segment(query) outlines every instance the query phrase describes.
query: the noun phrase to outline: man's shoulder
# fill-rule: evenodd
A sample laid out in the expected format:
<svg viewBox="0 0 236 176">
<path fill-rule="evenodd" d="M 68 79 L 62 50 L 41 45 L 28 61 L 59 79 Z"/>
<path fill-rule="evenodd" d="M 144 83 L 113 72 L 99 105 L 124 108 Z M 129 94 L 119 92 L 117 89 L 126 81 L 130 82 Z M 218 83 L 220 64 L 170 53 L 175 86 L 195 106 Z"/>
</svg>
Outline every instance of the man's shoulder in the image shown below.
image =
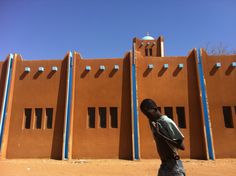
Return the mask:
<svg viewBox="0 0 236 176">
<path fill-rule="evenodd" d="M 171 137 L 174 139 L 182 139 L 184 138 L 183 134 L 182 134 L 177 126 L 174 121 L 167 116 L 165 115 L 163 115 L 162 117 L 161 115 L 160 122 L 164 128 L 165 127 L 167 129 L 171 130 L 174 136 Z"/>
<path fill-rule="evenodd" d="M 162 122 L 171 123 L 173 122 L 172 119 L 165 115 L 162 115 L 158 120 L 158 122 Z"/>
</svg>

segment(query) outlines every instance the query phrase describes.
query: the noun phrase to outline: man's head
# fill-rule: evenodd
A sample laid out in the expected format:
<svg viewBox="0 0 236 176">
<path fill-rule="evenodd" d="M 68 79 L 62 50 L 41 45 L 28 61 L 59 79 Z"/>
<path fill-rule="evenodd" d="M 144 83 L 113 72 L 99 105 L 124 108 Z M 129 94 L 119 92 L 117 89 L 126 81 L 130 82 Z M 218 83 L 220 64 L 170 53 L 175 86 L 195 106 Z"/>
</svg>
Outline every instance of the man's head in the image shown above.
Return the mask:
<svg viewBox="0 0 236 176">
<path fill-rule="evenodd" d="M 149 120 L 154 120 L 158 119 L 161 115 L 161 114 L 158 109 L 156 103 L 151 99 L 144 99 L 141 103 L 140 108 L 143 113 L 147 116 Z"/>
</svg>

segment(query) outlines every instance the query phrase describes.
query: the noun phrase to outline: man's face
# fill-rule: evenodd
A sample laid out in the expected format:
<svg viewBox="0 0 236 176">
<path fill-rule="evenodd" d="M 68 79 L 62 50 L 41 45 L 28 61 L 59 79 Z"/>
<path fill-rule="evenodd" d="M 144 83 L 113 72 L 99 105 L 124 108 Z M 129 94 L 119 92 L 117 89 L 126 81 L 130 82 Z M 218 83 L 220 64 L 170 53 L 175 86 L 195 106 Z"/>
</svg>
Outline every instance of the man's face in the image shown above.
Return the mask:
<svg viewBox="0 0 236 176">
<path fill-rule="evenodd" d="M 149 108 L 145 107 L 142 111 L 150 120 L 155 120 L 156 118 L 156 109 L 154 108 Z"/>
</svg>

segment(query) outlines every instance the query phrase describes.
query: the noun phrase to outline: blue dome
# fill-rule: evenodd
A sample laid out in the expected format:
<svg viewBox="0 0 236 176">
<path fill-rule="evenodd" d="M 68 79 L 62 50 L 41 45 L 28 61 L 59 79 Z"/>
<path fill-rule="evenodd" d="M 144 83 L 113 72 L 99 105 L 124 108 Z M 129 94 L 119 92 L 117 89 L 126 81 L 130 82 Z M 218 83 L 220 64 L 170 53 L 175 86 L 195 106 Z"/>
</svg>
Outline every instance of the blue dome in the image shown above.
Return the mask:
<svg viewBox="0 0 236 176">
<path fill-rule="evenodd" d="M 142 38 L 142 40 L 156 40 L 154 38 L 150 36 L 148 32 L 147 31 L 147 35 Z"/>
</svg>

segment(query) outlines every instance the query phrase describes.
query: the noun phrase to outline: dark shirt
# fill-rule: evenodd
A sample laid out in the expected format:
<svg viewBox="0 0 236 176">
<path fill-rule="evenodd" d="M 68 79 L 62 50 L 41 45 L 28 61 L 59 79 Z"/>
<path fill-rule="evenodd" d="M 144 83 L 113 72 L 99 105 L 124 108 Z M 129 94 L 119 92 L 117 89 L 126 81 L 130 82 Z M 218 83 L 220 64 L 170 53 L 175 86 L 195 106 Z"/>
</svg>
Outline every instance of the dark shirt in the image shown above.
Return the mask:
<svg viewBox="0 0 236 176">
<path fill-rule="evenodd" d="M 164 139 L 157 131 L 156 127 L 152 124 L 152 121 L 149 121 L 150 126 L 156 143 L 157 150 L 159 154 L 161 161 L 163 162 L 167 161 L 171 159 L 174 159 L 177 154 L 178 156 L 177 150 L 178 149 Z M 166 137 L 172 140 L 174 140 L 173 138 L 173 134 L 169 134 L 168 131 L 170 131 L 168 123 L 164 120 L 159 120 L 155 122 L 158 126 L 159 124 L 159 132 Z M 180 134 L 176 135 L 177 136 Z"/>
</svg>

